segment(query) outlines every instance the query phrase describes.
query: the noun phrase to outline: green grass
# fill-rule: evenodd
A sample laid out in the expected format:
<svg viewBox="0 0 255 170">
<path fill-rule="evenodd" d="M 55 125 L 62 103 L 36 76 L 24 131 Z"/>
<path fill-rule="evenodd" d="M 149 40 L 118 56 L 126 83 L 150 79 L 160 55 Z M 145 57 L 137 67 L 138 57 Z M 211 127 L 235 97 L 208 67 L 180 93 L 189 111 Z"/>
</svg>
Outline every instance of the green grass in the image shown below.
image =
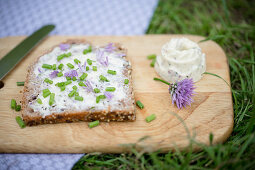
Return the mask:
<svg viewBox="0 0 255 170">
<path fill-rule="evenodd" d="M 196 1 L 185 0 L 171 1 L 161 0 L 158 5 L 147 32 L 149 34 L 193 34 L 205 36 L 219 44 L 225 51 L 228 57 L 233 94 L 234 120 L 234 128 L 232 133 L 228 140 L 223 144 L 205 146 L 192 141 L 187 151 L 179 151 L 177 147 L 175 152 L 171 151 L 165 154 L 161 154 L 157 152 L 149 153 L 139 153 L 134 148 L 130 154 L 87 154 L 76 163 L 73 169 L 100 169 L 104 168 L 113 169 L 231 169 L 254 169 L 255 165 L 255 106 L 255 59 L 254 55 L 255 29 L 255 14 L 254 10 L 255 2 L 253 1 L 249 2 L 245 0 L 213 1 L 204 1 L 206 0 Z M 192 152 L 192 148 L 195 144 L 199 145 L 204 149 L 198 152 Z M 213 135 L 208 136 L 212 142 Z"/>
</svg>

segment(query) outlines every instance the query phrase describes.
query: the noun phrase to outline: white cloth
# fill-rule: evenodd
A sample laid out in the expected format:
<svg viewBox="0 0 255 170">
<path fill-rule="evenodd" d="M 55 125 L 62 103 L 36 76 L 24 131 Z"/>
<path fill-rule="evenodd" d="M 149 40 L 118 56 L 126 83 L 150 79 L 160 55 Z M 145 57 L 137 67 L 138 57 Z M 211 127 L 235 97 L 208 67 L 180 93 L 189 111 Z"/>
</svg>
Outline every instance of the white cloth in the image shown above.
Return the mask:
<svg viewBox="0 0 255 170">
<path fill-rule="evenodd" d="M 134 35 L 139 35 L 144 34 L 148 26 L 154 10 L 157 5 L 158 0 L 0 0 L 0 37 L 23 35 L 29 35 L 42 26 L 46 24 L 53 24 L 57 27 L 52 31 L 51 35 Z M 0 170 L 12 170 L 21 169 L 28 170 L 32 169 L 41 170 L 62 169 L 60 170 L 70 169 L 84 154 L 0 154 Z"/>
</svg>

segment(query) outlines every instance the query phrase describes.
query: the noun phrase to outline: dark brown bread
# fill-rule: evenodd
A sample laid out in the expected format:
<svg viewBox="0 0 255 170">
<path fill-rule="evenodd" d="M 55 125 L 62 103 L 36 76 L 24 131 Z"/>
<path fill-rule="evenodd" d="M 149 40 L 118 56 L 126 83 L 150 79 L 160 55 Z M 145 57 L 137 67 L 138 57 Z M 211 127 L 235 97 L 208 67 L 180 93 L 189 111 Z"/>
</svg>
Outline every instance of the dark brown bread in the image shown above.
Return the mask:
<svg viewBox="0 0 255 170">
<path fill-rule="evenodd" d="M 30 126 L 42 124 L 62 123 L 66 122 L 68 123 L 80 121 L 92 121 L 97 120 L 110 122 L 108 121 L 134 121 L 136 117 L 135 112 L 135 105 L 133 89 L 132 85 L 131 70 L 131 66 L 125 67 L 123 74 L 128 76 L 129 82 L 129 93 L 126 97 L 130 99 L 131 102 L 123 101 L 119 101 L 120 108 L 117 110 L 111 110 L 110 106 L 104 110 L 100 110 L 92 109 L 79 111 L 79 112 L 71 110 L 66 110 L 65 112 L 57 113 L 53 113 L 50 115 L 43 117 L 38 112 L 34 112 L 34 110 L 29 106 L 29 102 L 36 100 L 39 93 L 39 88 L 40 84 L 37 79 L 34 73 L 34 66 L 38 61 L 40 57 L 39 57 L 34 64 L 29 67 L 25 83 L 22 101 L 22 108 L 23 112 L 22 113 L 23 119 L 26 124 Z M 81 40 L 69 40 L 63 43 L 74 44 L 88 44 L 88 42 Z M 115 47 L 118 47 L 114 50 L 127 54 L 127 50 L 123 48 L 118 44 L 114 44 Z M 52 47 L 46 54 L 52 51 L 56 46 Z M 126 59 L 124 56 L 123 58 L 125 61 Z"/>
</svg>

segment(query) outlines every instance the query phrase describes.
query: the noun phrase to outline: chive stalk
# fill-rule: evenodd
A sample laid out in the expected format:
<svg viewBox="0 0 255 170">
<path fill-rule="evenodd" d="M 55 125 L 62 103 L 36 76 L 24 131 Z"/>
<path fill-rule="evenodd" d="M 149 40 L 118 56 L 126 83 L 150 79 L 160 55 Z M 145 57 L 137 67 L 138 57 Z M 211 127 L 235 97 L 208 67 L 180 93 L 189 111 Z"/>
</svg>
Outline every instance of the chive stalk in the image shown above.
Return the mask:
<svg viewBox="0 0 255 170">
<path fill-rule="evenodd" d="M 97 88 L 95 88 L 94 91 L 96 93 L 100 93 L 100 90 Z"/>
<path fill-rule="evenodd" d="M 16 121 L 20 127 L 21 128 L 25 128 L 26 126 L 24 122 L 20 116 L 17 116 L 16 119 Z"/>
<path fill-rule="evenodd" d="M 50 106 L 54 103 L 55 93 L 51 93 L 50 95 L 49 104 Z"/>
<path fill-rule="evenodd" d="M 105 99 L 107 97 L 104 95 L 100 95 L 96 97 L 96 103 L 99 103 L 101 99 Z"/>
<path fill-rule="evenodd" d="M 101 81 L 104 81 L 109 82 L 109 80 L 105 77 L 102 75 L 99 76 L 99 77 Z"/>
<path fill-rule="evenodd" d="M 60 72 L 58 73 L 57 74 L 58 78 L 59 77 L 63 76 L 63 74 L 64 73 Z"/>
<path fill-rule="evenodd" d="M 56 70 L 56 64 L 53 64 L 52 69 L 55 70 Z"/>
<path fill-rule="evenodd" d="M 86 48 L 83 52 L 84 55 L 90 52 L 92 52 L 92 47 L 90 45 L 87 50 Z"/>
<path fill-rule="evenodd" d="M 144 107 L 144 105 L 138 100 L 137 102 L 136 100 L 136 105 L 141 109 L 145 108 Z"/>
<path fill-rule="evenodd" d="M 106 87 L 105 91 L 113 92 L 117 89 L 115 87 Z"/>
<path fill-rule="evenodd" d="M 42 100 L 39 98 L 38 97 L 37 102 L 38 104 L 42 104 Z"/>
<path fill-rule="evenodd" d="M 67 66 L 72 69 L 75 67 L 70 63 L 67 63 Z"/>
<path fill-rule="evenodd" d="M 43 64 L 42 67 L 43 68 L 48 69 L 52 69 L 52 65 L 47 64 Z"/>
<path fill-rule="evenodd" d="M 82 101 L 83 101 L 83 97 L 81 96 L 75 96 L 75 100 Z"/>
<path fill-rule="evenodd" d="M 21 105 L 17 105 L 16 104 L 15 111 L 20 111 L 21 109 Z"/>
<path fill-rule="evenodd" d="M 79 82 L 78 85 L 80 86 L 84 86 L 86 85 L 82 82 Z"/>
<path fill-rule="evenodd" d="M 48 97 L 51 93 L 49 89 L 44 89 L 43 92 L 43 96 L 44 98 Z"/>
<path fill-rule="evenodd" d="M 84 80 L 88 75 L 87 73 L 83 73 L 80 77 L 80 80 Z"/>
<path fill-rule="evenodd" d="M 17 104 L 15 99 L 12 99 L 11 102 L 11 108 L 14 109 L 15 109 Z"/>
<path fill-rule="evenodd" d="M 92 60 L 88 59 L 87 58 L 87 63 L 90 65 L 92 65 Z"/>
<path fill-rule="evenodd" d="M 93 66 L 92 70 L 93 68 L 93 71 L 97 71 L 97 66 Z"/>
<path fill-rule="evenodd" d="M 156 119 L 156 115 L 154 114 L 149 115 L 151 116 L 146 117 L 146 119 L 145 119 L 147 123 L 148 123 Z"/>
<path fill-rule="evenodd" d="M 24 86 L 24 83 L 26 82 L 16 82 L 17 84 L 17 86 Z"/>
<path fill-rule="evenodd" d="M 124 84 L 128 84 L 129 82 L 128 78 L 127 80 L 126 78 L 124 81 Z"/>
<path fill-rule="evenodd" d="M 156 59 L 156 55 L 154 54 L 150 54 L 152 55 L 147 56 L 147 59 L 151 60 Z"/>
<path fill-rule="evenodd" d="M 89 66 L 86 66 L 86 71 L 90 70 L 89 69 Z"/>
<path fill-rule="evenodd" d="M 91 122 L 88 124 L 89 128 L 92 128 L 98 126 L 100 122 L 98 121 L 100 120 L 96 120 L 96 121 Z"/>
<path fill-rule="evenodd" d="M 153 59 L 151 63 L 150 64 L 151 67 L 154 67 L 156 60 L 157 59 Z"/>
<path fill-rule="evenodd" d="M 74 59 L 74 61 L 76 64 L 81 63 L 80 60 L 76 59 Z"/>
<path fill-rule="evenodd" d="M 116 75 L 116 71 L 112 70 L 108 70 L 107 73 L 109 74 Z"/>
<path fill-rule="evenodd" d="M 61 63 L 58 67 L 59 70 L 62 70 L 64 65 L 62 64 Z"/>
<path fill-rule="evenodd" d="M 73 97 L 76 91 L 74 90 L 72 91 L 68 94 L 69 97 Z"/>
</svg>

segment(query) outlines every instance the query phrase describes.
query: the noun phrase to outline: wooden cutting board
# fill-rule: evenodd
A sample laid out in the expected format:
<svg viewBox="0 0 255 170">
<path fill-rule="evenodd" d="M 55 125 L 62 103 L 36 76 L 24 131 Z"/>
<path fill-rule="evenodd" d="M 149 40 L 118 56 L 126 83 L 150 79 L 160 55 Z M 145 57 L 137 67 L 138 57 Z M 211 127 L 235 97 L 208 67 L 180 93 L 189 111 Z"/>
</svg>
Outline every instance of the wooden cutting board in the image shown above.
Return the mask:
<svg viewBox="0 0 255 170">
<path fill-rule="evenodd" d="M 196 42 L 205 38 L 191 35 L 147 35 L 145 36 L 56 36 L 48 37 L 35 49 L 3 79 L 4 86 L 0 91 L 0 152 L 33 153 L 85 153 L 92 152 L 119 153 L 127 151 L 129 144 L 135 144 L 136 149 L 150 151 L 160 149 L 165 152 L 176 147 L 183 149 L 189 144 L 188 136 L 194 137 L 196 140 L 205 144 L 209 144 L 209 134 L 214 133 L 214 143 L 220 143 L 225 141 L 230 134 L 233 128 L 233 112 L 231 91 L 224 81 L 216 77 L 209 75 L 204 75 L 202 79 L 195 84 L 197 93 L 194 98 L 195 101 L 192 106 L 185 109 L 179 110 L 171 104 L 170 96 L 168 92 L 168 86 L 162 83 L 154 81 L 152 77 L 157 77 L 156 73 L 150 65 L 150 61 L 145 58 L 150 54 L 160 54 L 161 46 L 172 38 L 177 37 L 186 37 Z M 20 102 L 22 96 L 21 92 L 23 88 L 16 86 L 16 81 L 25 81 L 26 71 L 27 67 L 39 56 L 51 47 L 70 38 L 86 39 L 96 45 L 103 45 L 109 42 L 121 42 L 128 50 L 128 58 L 132 61 L 134 83 L 135 99 L 141 101 L 145 106 L 144 110 L 137 109 L 137 121 L 120 123 L 122 122 L 101 123 L 99 126 L 89 130 L 87 122 L 57 124 L 53 125 L 45 125 L 30 127 L 21 130 L 15 120 L 15 115 L 21 114 L 10 109 L 10 100 L 13 98 Z M 210 41 L 199 44 L 206 56 L 207 72 L 216 73 L 230 83 L 228 62 L 223 50 L 215 42 Z M 16 45 L 26 37 L 7 37 L 0 39 L 0 56 L 2 57 Z M 154 113 L 158 117 L 150 123 L 145 123 L 145 118 Z M 146 136 L 149 136 L 143 140 L 138 140 Z M 195 149 L 200 148 L 196 146 Z"/>
</svg>

